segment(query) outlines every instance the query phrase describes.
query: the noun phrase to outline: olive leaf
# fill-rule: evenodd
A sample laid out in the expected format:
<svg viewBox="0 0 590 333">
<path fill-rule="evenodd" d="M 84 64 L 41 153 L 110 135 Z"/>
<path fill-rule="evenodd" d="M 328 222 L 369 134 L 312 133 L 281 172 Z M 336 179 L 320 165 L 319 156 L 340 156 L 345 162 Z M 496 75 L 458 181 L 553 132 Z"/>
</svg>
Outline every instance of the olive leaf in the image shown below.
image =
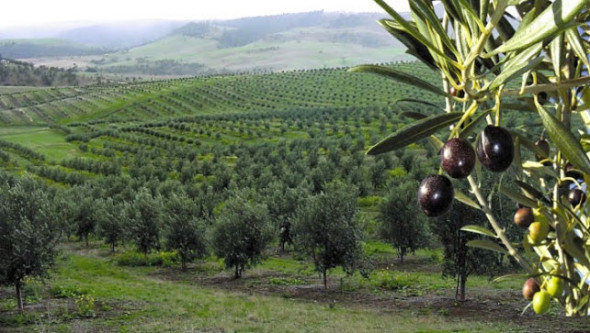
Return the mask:
<svg viewBox="0 0 590 333">
<path fill-rule="evenodd" d="M 439 114 L 421 119 L 407 126 L 400 129 L 370 148 L 366 153 L 370 155 L 374 155 L 389 152 L 406 146 L 419 140 L 427 137 L 452 124 L 462 117 L 463 113 L 459 112 L 454 112 L 450 113 Z"/>
<path fill-rule="evenodd" d="M 509 81 L 513 78 L 534 68 L 543 61 L 543 56 L 539 55 L 542 49 L 542 43 L 538 43 L 533 45 L 526 50 L 520 53 L 513 58 L 507 61 L 502 71 L 490 84 L 489 89 L 493 90 L 497 88 L 501 85 Z"/>
<path fill-rule="evenodd" d="M 560 151 L 574 167 L 586 173 L 590 173 L 590 161 L 585 153 L 579 140 L 577 140 L 569 130 L 558 119 L 543 108 L 539 103 L 534 102 L 545 128 L 551 139 Z"/>
<path fill-rule="evenodd" d="M 475 209 L 479 210 L 482 208 L 478 204 L 466 195 L 459 190 L 455 188 L 454 195 L 455 199 L 460 202 Z"/>
<path fill-rule="evenodd" d="M 520 29 L 505 43 L 487 55 L 488 56 L 526 48 L 545 39 L 551 39 L 558 33 L 578 24 L 574 19 L 584 8 L 590 6 L 590 0 L 555 0 L 550 6 L 528 24 L 522 23 Z"/>
<path fill-rule="evenodd" d="M 423 100 L 411 98 L 404 98 L 396 100 L 396 103 L 406 102 L 422 104 L 436 108 L 440 108 L 440 106 L 431 102 Z"/>
<path fill-rule="evenodd" d="M 434 59 L 426 47 L 415 38 L 411 35 L 406 32 L 401 26 L 394 21 L 387 19 L 383 19 L 378 21 L 379 24 L 395 38 L 405 45 L 408 49 L 404 52 L 414 56 L 425 64 L 429 67 L 434 70 L 438 70 L 434 62 Z"/>
<path fill-rule="evenodd" d="M 515 180 L 516 184 L 522 189 L 524 193 L 538 200 L 541 200 L 547 203 L 548 203 L 552 202 L 542 194 L 542 193 L 532 186 L 519 180 Z"/>
<path fill-rule="evenodd" d="M 481 226 L 475 225 L 465 225 L 467 226 L 463 226 L 460 230 L 479 234 L 487 236 L 494 238 L 498 238 L 497 237 L 492 231 Z"/>
<path fill-rule="evenodd" d="M 461 131 L 459 135 L 461 138 L 465 138 L 469 136 L 486 117 L 486 116 L 493 110 L 489 109 L 480 114 L 480 115 L 467 124 Z"/>
<path fill-rule="evenodd" d="M 527 207 L 534 207 L 538 206 L 536 201 L 510 189 L 501 184 L 499 186 L 499 192 L 505 195 L 511 199 L 512 200 L 518 203 Z"/>
<path fill-rule="evenodd" d="M 428 82 L 403 72 L 390 68 L 382 66 L 376 65 L 359 65 L 361 66 L 356 66 L 349 69 L 350 72 L 367 72 L 385 76 L 394 80 L 421 88 L 442 96 L 449 97 L 453 97 L 445 92 L 439 87 L 435 86 Z"/>
<path fill-rule="evenodd" d="M 507 254 L 507 250 L 502 247 L 495 242 L 488 240 L 472 240 L 467 242 L 466 246 L 484 249 L 498 252 L 503 254 Z"/>
<path fill-rule="evenodd" d="M 422 34 L 411 24 L 407 21 L 396 11 L 382 0 L 375 0 L 375 2 L 387 12 L 406 32 L 422 44 L 428 48 L 431 52 L 435 53 L 442 58 L 452 64 L 457 65 L 456 61 L 450 58 L 441 50 L 432 43 L 427 37 Z"/>
</svg>

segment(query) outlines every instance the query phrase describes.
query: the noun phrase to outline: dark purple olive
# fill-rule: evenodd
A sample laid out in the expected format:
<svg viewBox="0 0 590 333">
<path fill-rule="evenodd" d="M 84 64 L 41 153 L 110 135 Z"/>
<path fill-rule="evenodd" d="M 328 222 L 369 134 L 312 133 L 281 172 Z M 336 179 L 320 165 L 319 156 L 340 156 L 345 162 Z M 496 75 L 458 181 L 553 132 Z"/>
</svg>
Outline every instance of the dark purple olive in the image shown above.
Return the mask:
<svg viewBox="0 0 590 333">
<path fill-rule="evenodd" d="M 565 173 L 566 177 L 570 177 L 576 179 L 576 180 L 583 179 L 583 175 L 579 170 L 575 169 L 575 168 L 572 164 L 568 162 L 565 167 Z"/>
<path fill-rule="evenodd" d="M 441 150 L 440 156 L 441 160 L 441 165 L 444 171 L 454 178 L 465 178 L 470 174 L 475 164 L 475 152 L 471 145 L 467 140 L 459 138 L 453 138 L 445 143 Z"/>
<path fill-rule="evenodd" d="M 550 152 L 550 146 L 547 140 L 543 139 L 542 139 L 535 142 L 535 145 L 543 151 L 544 155 L 539 155 L 535 154 L 536 160 L 538 161 L 547 160 L 549 156 Z M 549 166 L 551 165 L 551 161 L 544 161 L 543 164 L 545 166 Z"/>
<path fill-rule="evenodd" d="M 440 216 L 449 211 L 452 205 L 454 197 L 454 191 L 452 183 L 446 176 L 438 175 L 428 175 L 421 183 L 418 192 L 418 203 L 421 209 L 427 216 L 432 217 Z"/>
<path fill-rule="evenodd" d="M 530 224 L 534 221 L 534 217 L 532 209 L 528 207 L 522 207 L 517 210 L 514 216 L 514 221 L 517 226 L 524 228 L 528 228 Z"/>
<path fill-rule="evenodd" d="M 568 194 L 568 201 L 575 207 L 581 204 L 585 201 L 585 193 L 581 190 L 576 188 L 571 190 L 570 190 Z"/>
<path fill-rule="evenodd" d="M 481 133 L 478 138 L 476 147 L 477 155 L 481 163 L 488 169 L 494 172 L 500 172 L 506 170 L 512 162 L 514 155 L 514 146 L 511 134 L 505 128 L 488 125 Z"/>
<path fill-rule="evenodd" d="M 528 300 L 532 300 L 535 293 L 539 292 L 540 291 L 540 287 L 536 280 L 533 278 L 529 278 L 525 283 L 523 286 L 522 291 L 523 297 Z"/>
</svg>

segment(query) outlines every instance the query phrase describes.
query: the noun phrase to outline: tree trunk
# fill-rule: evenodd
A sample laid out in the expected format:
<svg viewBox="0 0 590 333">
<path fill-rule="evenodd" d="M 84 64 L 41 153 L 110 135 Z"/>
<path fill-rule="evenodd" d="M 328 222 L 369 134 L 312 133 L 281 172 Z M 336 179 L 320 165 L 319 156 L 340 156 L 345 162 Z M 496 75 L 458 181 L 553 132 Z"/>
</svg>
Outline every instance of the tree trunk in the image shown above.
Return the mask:
<svg viewBox="0 0 590 333">
<path fill-rule="evenodd" d="M 114 240 L 111 244 L 111 253 L 114 253 L 115 251 L 115 244 Z"/>
<path fill-rule="evenodd" d="M 465 290 L 467 277 L 465 274 L 461 274 L 458 276 L 457 283 L 456 300 L 459 301 L 464 302 L 466 299 L 465 294 Z"/>
<path fill-rule="evenodd" d="M 87 233 L 85 236 L 86 247 L 88 248 L 89 246 L 89 236 Z"/>
<path fill-rule="evenodd" d="M 22 285 L 20 280 L 19 280 L 15 283 L 17 302 L 17 304 L 19 311 L 23 312 L 24 311 L 24 307 L 22 293 Z"/>
<path fill-rule="evenodd" d="M 237 263 L 235 266 L 235 278 L 238 279 L 239 279 L 241 274 L 240 273 L 239 266 Z"/>
<path fill-rule="evenodd" d="M 327 271 L 325 268 L 323 271 L 323 281 L 324 289 L 327 289 Z"/>
<path fill-rule="evenodd" d="M 182 271 L 186 271 L 187 267 L 186 266 L 186 260 L 185 256 L 181 256 L 181 269 Z"/>
</svg>

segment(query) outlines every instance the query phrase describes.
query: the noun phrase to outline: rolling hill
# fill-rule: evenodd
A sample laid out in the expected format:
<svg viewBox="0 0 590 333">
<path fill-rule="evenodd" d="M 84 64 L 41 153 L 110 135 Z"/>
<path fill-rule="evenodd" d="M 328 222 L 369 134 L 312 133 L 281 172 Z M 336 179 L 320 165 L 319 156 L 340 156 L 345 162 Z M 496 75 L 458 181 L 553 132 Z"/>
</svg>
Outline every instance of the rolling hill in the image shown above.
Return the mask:
<svg viewBox="0 0 590 333">
<path fill-rule="evenodd" d="M 76 65 L 82 70 L 105 75 L 115 74 L 127 77 L 182 76 L 244 72 L 261 72 L 349 66 L 365 63 L 380 63 L 410 59 L 403 53 L 405 48 L 380 28 L 376 21 L 384 16 L 378 13 L 350 14 L 320 12 L 315 12 L 246 18 L 223 21 L 190 22 L 175 29 L 170 25 L 160 24 L 160 38 L 151 30 L 150 36 L 157 39 L 137 46 L 96 54 L 94 46 L 87 46 L 94 54 L 88 55 L 75 54 L 75 57 L 53 56 L 40 57 L 38 53 L 18 57 L 39 65 L 64 67 Z M 88 27 L 64 33 L 59 36 L 80 36 L 80 31 L 84 31 L 89 41 L 104 31 L 113 31 L 103 27 Z M 139 41 L 141 36 L 126 31 L 129 40 Z"/>
</svg>

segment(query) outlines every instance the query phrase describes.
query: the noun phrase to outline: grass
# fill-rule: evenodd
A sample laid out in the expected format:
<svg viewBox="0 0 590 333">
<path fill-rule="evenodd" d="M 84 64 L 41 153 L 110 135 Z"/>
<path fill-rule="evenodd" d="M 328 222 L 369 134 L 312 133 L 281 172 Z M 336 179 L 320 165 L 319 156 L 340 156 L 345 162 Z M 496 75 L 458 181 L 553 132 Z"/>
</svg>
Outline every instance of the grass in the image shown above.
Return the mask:
<svg viewBox="0 0 590 333">
<path fill-rule="evenodd" d="M 76 145 L 66 142 L 64 135 L 46 127 L 4 127 L 0 129 L 0 139 L 23 145 L 36 151 L 44 155 L 49 161 L 59 161 L 80 156 L 81 153 Z"/>
<path fill-rule="evenodd" d="M 70 297 L 69 303 L 57 303 L 40 312 L 27 312 L 23 315 L 2 313 L 14 305 L 9 299 L 0 301 L 0 324 L 4 323 L 8 332 L 26 332 L 42 328 L 50 331 L 65 332 L 82 330 L 90 331 L 145 332 L 191 332 L 195 331 L 236 332 L 380 332 L 388 331 L 405 332 L 451 331 L 456 332 L 494 332 L 517 329 L 512 324 L 501 322 L 491 323 L 487 322 L 467 321 L 450 316 L 444 311 L 433 311 L 422 308 L 406 309 L 383 309 L 379 306 L 356 306 L 338 298 L 339 292 L 328 292 L 318 299 L 301 299 L 278 295 L 267 296 L 238 287 L 242 281 L 232 279 L 224 272 L 216 273 L 215 278 L 231 286 L 226 288 L 194 282 L 199 270 L 178 274 L 177 268 L 141 267 L 126 267 L 117 265 L 115 259 L 105 255 L 108 250 L 103 247 L 89 251 L 76 249 L 70 245 L 59 261 L 57 270 L 46 287 L 54 297 Z M 272 257 L 256 270 L 273 271 L 289 276 L 264 278 L 266 284 L 279 288 L 306 287 L 306 276 L 313 273 L 306 264 L 288 258 Z M 421 286 L 433 284 L 434 274 L 398 272 L 393 277 L 401 285 Z M 441 290 L 448 287 L 448 283 L 441 280 L 438 274 L 439 284 L 431 286 Z M 255 277 L 257 271 L 247 271 L 246 276 Z M 220 270 L 219 266 L 209 265 L 214 270 Z M 302 274 L 303 278 L 296 278 L 297 274 Z"/>
</svg>

